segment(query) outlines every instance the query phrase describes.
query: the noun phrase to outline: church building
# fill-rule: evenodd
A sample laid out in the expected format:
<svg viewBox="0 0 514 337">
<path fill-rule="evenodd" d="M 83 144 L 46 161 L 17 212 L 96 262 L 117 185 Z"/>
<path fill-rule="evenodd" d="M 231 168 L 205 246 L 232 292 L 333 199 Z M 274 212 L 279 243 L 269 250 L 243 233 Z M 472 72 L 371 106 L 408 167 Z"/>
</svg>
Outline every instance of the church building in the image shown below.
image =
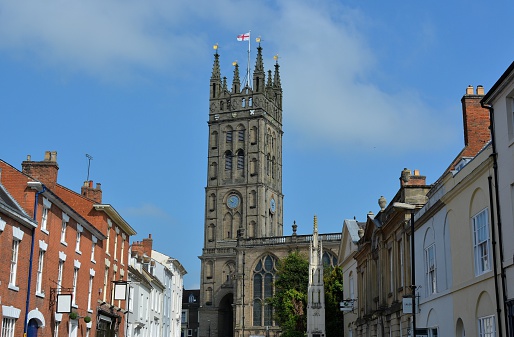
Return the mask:
<svg viewBox="0 0 514 337">
<path fill-rule="evenodd" d="M 231 337 L 254 336 L 273 337 L 280 335 L 280 327 L 273 321 L 273 309 L 266 301 L 272 296 L 277 262 L 293 251 L 298 251 L 308 257 L 313 235 L 296 235 L 297 225 L 292 224 L 292 235 L 284 237 L 282 178 L 282 90 L 278 61 L 274 66 L 274 71 L 265 72 L 262 51 L 259 43 L 253 75 L 241 84 L 238 64 L 234 63 L 232 86 L 228 87 L 226 77 L 221 76 L 219 53 L 216 49 L 210 83 L 208 124 L 209 128 L 207 184 L 205 190 L 204 244 L 201 257 L 200 304 L 200 337 Z M 318 235 L 323 242 L 322 260 L 325 264 L 336 265 L 341 232 Z"/>
</svg>

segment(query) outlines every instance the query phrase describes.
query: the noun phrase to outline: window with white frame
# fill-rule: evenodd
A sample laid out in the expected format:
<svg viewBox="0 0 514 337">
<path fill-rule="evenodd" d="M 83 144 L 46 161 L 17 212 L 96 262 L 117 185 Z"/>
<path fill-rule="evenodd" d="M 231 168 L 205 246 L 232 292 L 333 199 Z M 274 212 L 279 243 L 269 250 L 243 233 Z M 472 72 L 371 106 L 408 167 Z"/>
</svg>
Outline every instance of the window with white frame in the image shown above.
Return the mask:
<svg viewBox="0 0 514 337">
<path fill-rule="evenodd" d="M 192 333 L 192 329 L 188 329 L 187 334 L 188 336 L 192 336 L 193 334 Z"/>
<path fill-rule="evenodd" d="M 42 295 L 41 294 L 43 293 L 42 288 L 43 275 L 44 263 L 45 251 L 41 249 L 39 251 L 38 265 L 36 281 L 36 294 Z"/>
<path fill-rule="evenodd" d="M 487 316 L 479 318 L 478 319 L 478 333 L 479 331 L 478 337 L 495 337 L 496 335 L 495 319 L 494 315 L 490 315 L 492 316 Z"/>
<path fill-rule="evenodd" d="M 78 305 L 76 303 L 77 285 L 79 268 L 75 267 L 74 268 L 73 278 L 72 289 L 73 289 L 72 294 L 72 305 L 74 306 Z"/>
<path fill-rule="evenodd" d="M 14 337 L 15 325 L 16 319 L 14 318 L 8 317 L 4 317 L 2 320 L 2 324 L 1 337 Z"/>
<path fill-rule="evenodd" d="M 69 220 L 69 216 L 65 213 L 63 211 L 62 216 L 62 220 L 61 233 L 61 237 L 60 239 L 62 244 L 67 245 L 66 238 L 66 234 Z"/>
<path fill-rule="evenodd" d="M 91 262 L 96 263 L 95 258 L 95 249 L 97 242 L 97 238 L 94 236 L 92 236 L 92 240 L 91 253 Z"/>
<path fill-rule="evenodd" d="M 92 297 L 93 283 L 94 276 L 93 274 L 92 276 L 90 271 L 90 276 L 88 286 L 88 300 L 87 309 L 88 311 L 92 311 L 91 304 Z M 94 270 L 93 271 L 94 273 Z"/>
<path fill-rule="evenodd" d="M 107 296 L 108 277 L 109 271 L 109 267 L 106 267 L 105 270 L 104 278 L 103 293 L 103 301 L 105 302 L 107 298 L 106 296 Z"/>
<path fill-rule="evenodd" d="M 112 225 L 112 223 L 110 219 L 108 219 L 108 224 L 106 236 L 106 242 L 105 246 L 106 254 L 109 255 L 110 255 L 109 251 L 110 241 L 110 236 Z"/>
<path fill-rule="evenodd" d="M 10 272 L 9 285 L 14 286 L 16 286 L 17 271 L 18 263 L 18 258 L 20 241 L 16 239 L 13 239 L 12 248 L 11 261 Z"/>
<path fill-rule="evenodd" d="M 52 204 L 47 198 L 43 197 L 42 220 L 41 218 L 41 230 L 44 232 L 48 233 L 48 221 L 49 211 L 51 207 Z"/>
<path fill-rule="evenodd" d="M 118 239 L 117 228 L 116 228 L 114 240 L 114 247 L 113 256 L 114 260 L 117 260 L 117 255 L 118 243 Z"/>
<path fill-rule="evenodd" d="M 64 260 L 62 260 L 60 259 L 58 264 L 57 287 L 59 294 L 62 287 L 63 273 L 64 264 Z"/>
<path fill-rule="evenodd" d="M 75 251 L 80 254 L 81 254 L 80 247 L 81 240 L 81 236 L 83 229 L 83 227 L 79 224 L 77 224 L 76 242 Z"/>
<path fill-rule="evenodd" d="M 475 272 L 476 276 L 480 275 L 491 270 L 490 261 L 490 239 L 488 221 L 488 210 L 487 208 L 476 214 L 472 219 L 474 244 Z"/>
<path fill-rule="evenodd" d="M 433 294 L 437 292 L 436 283 L 436 268 L 435 247 L 434 243 L 425 249 L 425 262 L 427 290 L 428 294 Z"/>
<path fill-rule="evenodd" d="M 120 262 L 123 266 L 124 262 L 124 256 L 125 238 L 123 234 L 122 235 L 121 249 L 120 258 Z"/>
</svg>

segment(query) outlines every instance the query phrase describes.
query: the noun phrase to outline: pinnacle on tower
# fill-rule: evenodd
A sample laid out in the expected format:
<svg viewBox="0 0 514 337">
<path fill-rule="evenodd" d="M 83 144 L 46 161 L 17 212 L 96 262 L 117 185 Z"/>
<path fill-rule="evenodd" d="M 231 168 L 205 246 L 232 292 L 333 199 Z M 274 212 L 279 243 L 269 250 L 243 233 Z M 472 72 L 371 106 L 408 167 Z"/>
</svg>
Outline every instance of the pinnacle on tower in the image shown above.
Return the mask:
<svg viewBox="0 0 514 337">
<path fill-rule="evenodd" d="M 228 91 L 227 88 L 227 78 L 225 77 L 223 77 L 222 91 L 224 92 Z"/>
<path fill-rule="evenodd" d="M 233 63 L 234 67 L 234 75 L 232 85 L 232 92 L 234 93 L 238 93 L 240 88 L 240 79 L 239 70 L 239 66 L 237 62 L 235 62 Z"/>
<path fill-rule="evenodd" d="M 278 90 L 282 91 L 281 84 L 280 76 L 279 71 L 279 66 L 277 58 L 276 60 L 273 85 L 274 89 L 278 89 Z"/>
<path fill-rule="evenodd" d="M 262 92 L 264 88 L 265 84 L 265 77 L 263 61 L 262 56 L 262 48 L 259 44 L 258 48 L 258 52 L 257 54 L 255 67 L 253 75 L 253 86 L 254 92 Z"/>
<path fill-rule="evenodd" d="M 220 67 L 219 62 L 219 55 L 217 52 L 217 45 L 214 46 L 215 51 L 214 58 L 213 70 L 212 71 L 211 80 L 220 79 L 221 79 Z"/>
</svg>

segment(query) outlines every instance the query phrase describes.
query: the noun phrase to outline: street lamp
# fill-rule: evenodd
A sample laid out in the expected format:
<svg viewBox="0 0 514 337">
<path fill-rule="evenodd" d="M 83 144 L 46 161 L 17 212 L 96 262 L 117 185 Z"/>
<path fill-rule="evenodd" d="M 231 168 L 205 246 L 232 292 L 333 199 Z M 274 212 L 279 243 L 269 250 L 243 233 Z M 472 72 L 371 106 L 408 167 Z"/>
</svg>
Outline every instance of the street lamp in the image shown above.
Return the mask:
<svg viewBox="0 0 514 337">
<path fill-rule="evenodd" d="M 414 232 L 415 228 L 414 223 L 414 215 L 415 205 L 410 204 L 406 203 L 396 202 L 392 204 L 394 208 L 406 210 L 410 210 L 411 218 L 411 226 L 410 224 L 411 230 L 411 281 L 412 303 L 412 323 L 413 332 L 412 336 L 416 337 L 416 311 L 415 313 L 416 305 L 416 297 L 415 292 L 416 288 L 415 277 L 415 247 Z"/>
</svg>

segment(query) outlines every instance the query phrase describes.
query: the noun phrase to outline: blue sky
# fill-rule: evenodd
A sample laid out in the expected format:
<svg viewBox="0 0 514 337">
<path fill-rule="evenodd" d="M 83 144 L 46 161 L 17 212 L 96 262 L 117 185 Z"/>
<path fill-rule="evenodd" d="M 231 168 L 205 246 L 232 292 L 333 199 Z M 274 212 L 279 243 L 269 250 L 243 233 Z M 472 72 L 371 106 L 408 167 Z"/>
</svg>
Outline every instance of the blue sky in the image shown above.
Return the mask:
<svg viewBox="0 0 514 337">
<path fill-rule="evenodd" d="M 279 1 L 223 0 L 174 1 L 166 0 L 15 1 L 0 0 L 0 106 L 3 143 L 0 157 L 19 169 L 28 154 L 41 161 L 46 150 L 58 151 L 59 183 L 78 191 L 88 175 L 86 153 L 92 155 L 90 179 L 102 184 L 104 202 L 112 204 L 138 233 L 132 240 L 140 240 L 152 233 L 155 249 L 178 259 L 186 267 L 185 288 L 198 288 L 203 240 L 204 188 L 206 184 L 208 93 L 215 43 L 219 44 L 222 75 L 232 78 L 233 60 L 246 67 L 247 43 L 236 41 L 236 35 L 252 31 L 252 68 L 254 64 L 256 36 L 261 36 L 266 70 L 273 67 L 273 56 L 278 53 L 284 94 L 283 178 L 285 235 L 291 234 L 291 224 L 296 220 L 299 234 L 311 233 L 313 214 L 318 216 L 320 232 L 339 232 L 345 217 L 363 221 L 368 211 L 378 212 L 377 200 L 382 194 L 389 201 L 397 191 L 402 168 L 419 169 L 432 184 L 463 146 L 461 100 L 467 86 L 484 85 L 486 92 L 512 61 L 514 53 L 512 21 L 514 1 L 479 2 L 475 1 L 325 1 L 283 0 Z"/>
</svg>

